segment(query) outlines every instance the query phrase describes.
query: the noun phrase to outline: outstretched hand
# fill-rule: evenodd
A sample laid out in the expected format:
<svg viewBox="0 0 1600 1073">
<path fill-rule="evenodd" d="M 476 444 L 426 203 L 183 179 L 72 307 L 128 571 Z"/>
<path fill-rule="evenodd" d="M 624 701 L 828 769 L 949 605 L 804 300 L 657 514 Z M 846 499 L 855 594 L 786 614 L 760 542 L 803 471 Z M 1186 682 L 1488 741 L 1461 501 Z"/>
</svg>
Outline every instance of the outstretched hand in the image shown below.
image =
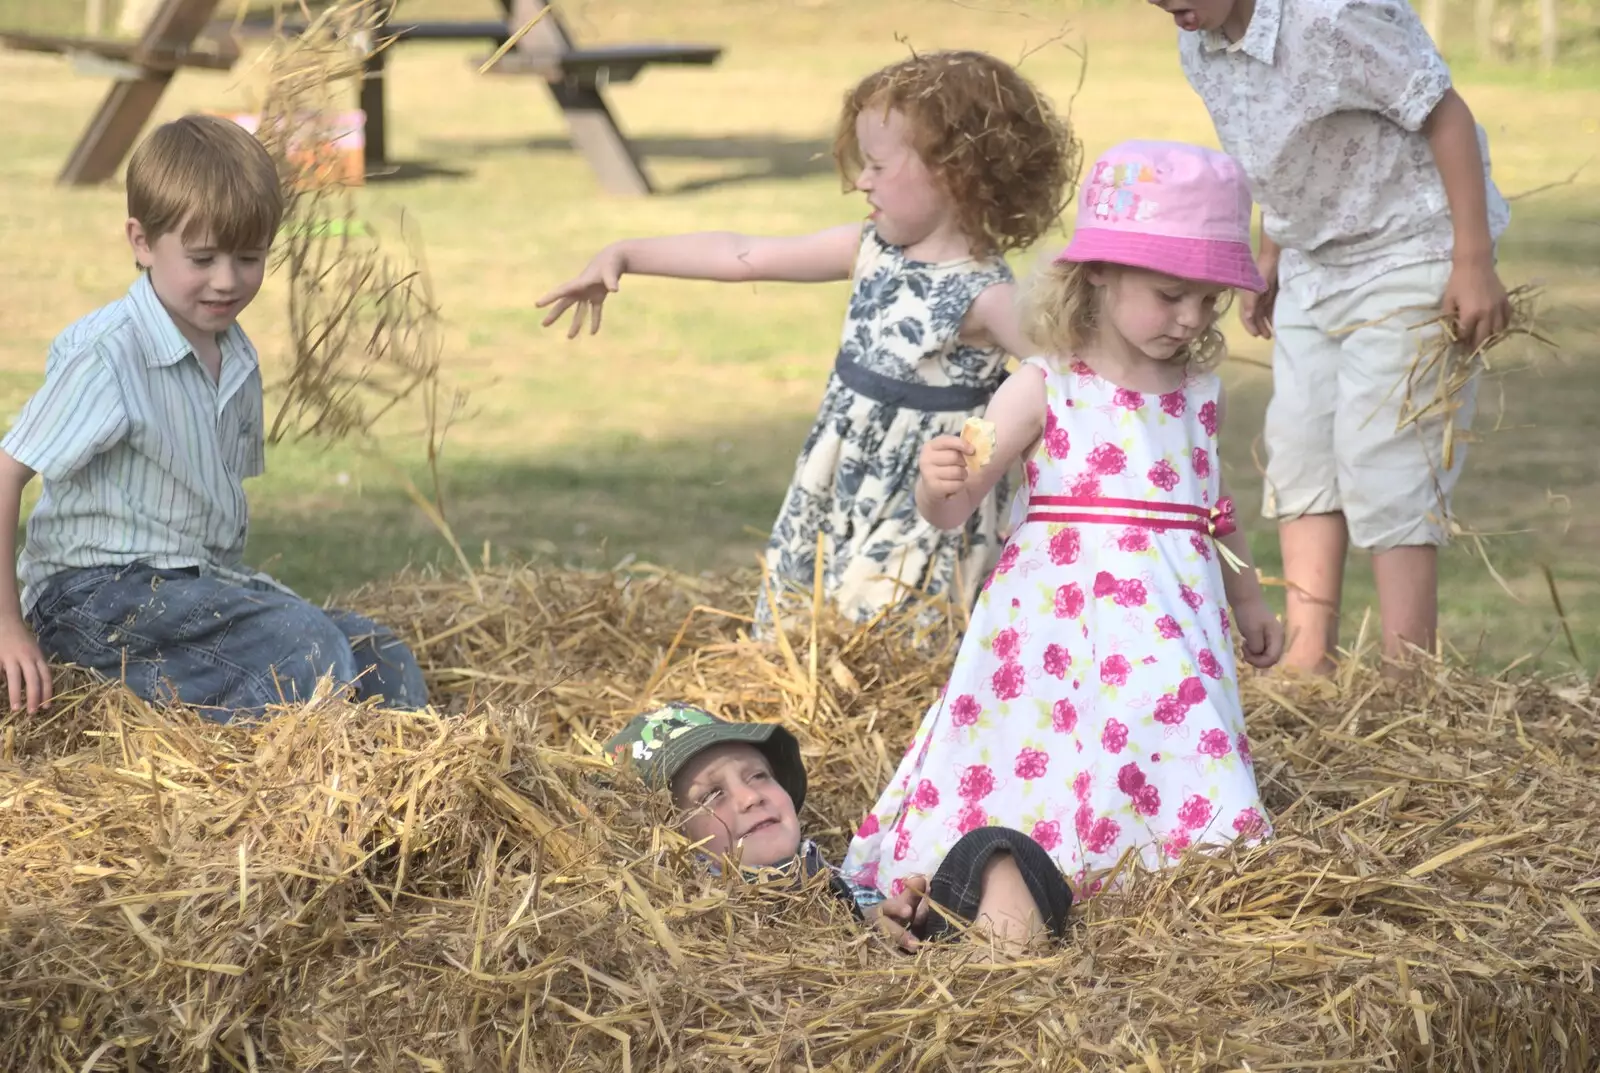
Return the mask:
<svg viewBox="0 0 1600 1073">
<path fill-rule="evenodd" d="M 590 335 L 597 333 L 601 325 L 602 307 L 607 297 L 619 289 L 620 279 L 626 268 L 626 261 L 621 251 L 615 247 L 607 247 L 590 262 L 579 276 L 557 287 L 536 302 L 536 308 L 554 307 L 541 323 L 547 328 L 555 324 L 570 308 L 574 311 L 567 335 L 570 340 L 580 335 L 586 316 L 590 322 Z"/>
</svg>

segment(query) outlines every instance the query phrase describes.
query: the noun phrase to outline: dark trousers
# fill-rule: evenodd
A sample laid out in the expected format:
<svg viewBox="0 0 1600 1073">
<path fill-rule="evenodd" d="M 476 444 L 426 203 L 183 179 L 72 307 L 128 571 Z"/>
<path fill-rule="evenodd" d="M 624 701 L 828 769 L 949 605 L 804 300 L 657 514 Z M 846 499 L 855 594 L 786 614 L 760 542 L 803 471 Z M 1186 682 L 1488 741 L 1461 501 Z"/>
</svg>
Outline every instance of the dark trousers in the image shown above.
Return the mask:
<svg viewBox="0 0 1600 1073">
<path fill-rule="evenodd" d="M 390 708 L 413 709 L 426 705 L 426 685 L 413 654 L 391 631 L 351 612 L 319 609 L 305 600 L 262 583 L 242 585 L 189 570 L 157 569 L 139 563 L 68 571 L 49 580 L 29 619 L 47 658 L 88 668 L 110 679 L 124 681 L 133 692 L 151 702 L 193 705 L 205 716 L 224 723 L 239 715 L 260 715 L 269 704 L 310 698 L 321 676 L 330 675 L 335 686 L 353 685 L 357 698 L 380 697 Z"/>
<path fill-rule="evenodd" d="M 1072 891 L 1053 859 L 1037 842 L 1018 830 L 990 825 L 968 832 L 950 849 L 933 876 L 928 891 L 929 900 L 970 924 L 975 918 L 982 898 L 984 870 L 996 854 L 1011 854 L 1024 880 L 1042 919 L 1054 937 L 1064 939 L 1072 901 Z M 937 911 L 930 910 L 925 920 L 912 929 L 918 939 L 938 939 L 952 932 L 951 923 Z"/>
</svg>

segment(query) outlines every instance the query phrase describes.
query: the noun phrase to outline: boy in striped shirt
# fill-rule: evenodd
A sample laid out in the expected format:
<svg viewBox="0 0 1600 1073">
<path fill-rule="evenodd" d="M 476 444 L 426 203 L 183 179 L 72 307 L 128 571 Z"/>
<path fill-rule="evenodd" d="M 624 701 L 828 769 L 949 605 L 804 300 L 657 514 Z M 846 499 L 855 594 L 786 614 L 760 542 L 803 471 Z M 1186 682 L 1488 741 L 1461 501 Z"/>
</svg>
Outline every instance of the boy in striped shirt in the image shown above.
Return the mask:
<svg viewBox="0 0 1600 1073">
<path fill-rule="evenodd" d="M 264 471 L 263 394 L 257 355 L 236 320 L 258 293 L 284 206 L 274 162 L 254 137 L 227 119 L 188 115 L 156 129 L 129 160 L 127 235 L 141 273 L 124 297 L 66 328 L 50 348 L 44 382 L 0 444 L 0 658 L 12 710 L 35 711 L 51 699 L 49 660 L 89 667 L 153 702 L 189 704 L 218 721 L 262 712 L 268 704 L 308 698 L 323 675 L 392 707 L 411 708 L 426 704 L 426 690 L 414 656 L 391 632 L 356 614 L 318 609 L 269 577 L 243 565 L 249 511 L 241 481 Z M 44 484 L 19 558 L 14 547 L 22 490 L 37 472 Z"/>
</svg>

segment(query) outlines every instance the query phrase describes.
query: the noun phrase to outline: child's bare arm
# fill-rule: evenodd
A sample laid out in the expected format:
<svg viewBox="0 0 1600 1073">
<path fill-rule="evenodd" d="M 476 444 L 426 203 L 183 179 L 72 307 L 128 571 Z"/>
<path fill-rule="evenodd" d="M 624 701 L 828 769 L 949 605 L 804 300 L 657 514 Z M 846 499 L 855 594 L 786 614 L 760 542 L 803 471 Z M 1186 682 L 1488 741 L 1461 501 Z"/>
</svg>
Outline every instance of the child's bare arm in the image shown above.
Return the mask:
<svg viewBox="0 0 1600 1073">
<path fill-rule="evenodd" d="M 963 336 L 998 346 L 1015 357 L 1022 358 L 1029 356 L 1034 350 L 1022 330 L 1017 303 L 1016 285 L 1007 281 L 988 287 L 974 300 L 963 325 Z"/>
<path fill-rule="evenodd" d="M 1043 375 L 1039 369 L 1027 365 L 998 389 L 986 411 L 986 417 L 995 427 L 995 449 L 987 465 L 975 473 L 969 472 L 966 461 L 973 449 L 956 436 L 940 436 L 924 446 L 919 462 L 919 475 L 914 496 L 921 516 L 938 529 L 949 530 L 961 527 L 1015 461 L 1029 452 L 1042 436 L 1046 401 Z"/>
<path fill-rule="evenodd" d="M 800 236 L 754 236 L 729 232 L 710 232 L 669 237 L 626 240 L 619 245 L 626 271 L 639 274 L 729 282 L 766 281 L 795 282 L 827 282 L 849 278 L 861 238 L 860 224 L 847 224 Z"/>
<path fill-rule="evenodd" d="M 1240 306 L 1240 320 L 1247 333 L 1258 338 L 1268 339 L 1272 338 L 1281 248 L 1264 231 L 1264 220 L 1256 259 L 1256 265 L 1267 286 L 1265 293 L 1257 294 L 1247 290 L 1239 290 Z"/>
<path fill-rule="evenodd" d="M 51 697 L 51 681 L 48 665 L 22 617 L 16 570 L 16 540 L 22 491 L 35 472 L 0 449 L 0 671 L 5 677 L 11 711 L 18 711 L 24 706 L 32 713 L 49 704 Z"/>
<path fill-rule="evenodd" d="M 1423 125 L 1447 197 L 1454 235 L 1453 267 L 1443 300 L 1443 311 L 1457 320 L 1461 342 L 1474 349 L 1506 327 L 1512 314 L 1507 293 L 1495 270 L 1493 242 L 1488 221 L 1487 188 L 1476 122 L 1466 102 L 1453 89 L 1446 91 Z"/>
<path fill-rule="evenodd" d="M 1243 566 L 1236 571 L 1231 564 L 1223 563 L 1222 570 L 1225 592 L 1244 645 L 1245 659 L 1254 666 L 1265 669 L 1276 664 L 1281 657 L 1283 645 L 1283 626 L 1266 604 L 1263 589 L 1256 571 L 1248 541 L 1243 531 L 1237 530 L 1217 539 Z M 1226 397 L 1224 391 L 1219 390 L 1217 410 L 1219 431 L 1226 421 Z M 1231 500 L 1232 495 L 1225 478 L 1219 475 L 1219 498 Z"/>
<path fill-rule="evenodd" d="M 538 308 L 553 307 L 542 323 L 547 327 L 558 321 L 569 309 L 575 310 L 568 337 L 577 336 L 587 314 L 591 333 L 599 330 L 602 306 L 607 296 L 619 289 L 621 277 L 627 273 L 722 282 L 825 282 L 849 279 L 861 237 L 860 225 L 848 224 L 801 236 L 766 237 L 727 232 L 708 232 L 624 240 L 605 247 L 578 276 L 551 291 L 535 303 Z"/>
</svg>

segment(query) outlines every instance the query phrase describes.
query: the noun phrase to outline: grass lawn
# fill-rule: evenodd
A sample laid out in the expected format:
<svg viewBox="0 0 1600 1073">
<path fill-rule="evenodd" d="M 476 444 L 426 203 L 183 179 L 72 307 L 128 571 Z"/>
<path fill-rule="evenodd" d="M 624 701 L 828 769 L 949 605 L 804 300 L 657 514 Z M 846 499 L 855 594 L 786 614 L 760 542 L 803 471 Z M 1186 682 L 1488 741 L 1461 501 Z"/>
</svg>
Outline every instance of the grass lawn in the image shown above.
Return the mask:
<svg viewBox="0 0 1600 1073">
<path fill-rule="evenodd" d="M 591 0 L 565 9 L 583 41 L 668 39 L 719 42 L 728 50 L 715 69 L 655 70 L 610 95 L 664 193 L 632 202 L 603 196 L 541 87 L 527 80 L 478 77 L 468 62 L 481 48 L 429 43 L 398 48 L 389 71 L 391 152 L 402 164 L 361 193 L 366 213 L 380 227 L 403 211 L 419 224 L 448 326 L 446 377 L 470 393 L 469 411 L 451 429 L 442 463 L 448 517 L 469 554 L 609 566 L 628 555 L 687 570 L 724 569 L 753 564 L 832 362 L 847 292 L 842 285 L 733 287 L 630 278 L 609 308 L 606 332 L 575 344 L 542 329 L 532 302 L 609 240 L 633 234 L 716 228 L 783 233 L 855 219 L 861 202 L 841 193 L 825 153 L 838 100 L 854 78 L 915 48 L 979 47 L 1016 60 L 1065 107 L 1088 66 L 1071 114 L 1090 155 L 1130 135 L 1215 143 L 1207 116 L 1179 74 L 1171 25 L 1144 4 L 957 3 L 940 0 L 706 0 L 693 6 Z M 1502 263 L 1506 281 L 1544 284 L 1543 326 L 1563 347 L 1558 357 L 1509 348 L 1483 391 L 1482 415 L 1458 506 L 1462 522 L 1486 537 L 1461 542 L 1445 554 L 1442 600 L 1446 636 L 1466 657 L 1497 668 L 1531 652 L 1546 670 L 1571 665 L 1541 566 L 1553 570 L 1584 663 L 1600 664 L 1600 504 L 1592 494 L 1600 457 L 1587 423 L 1599 404 L 1600 170 L 1516 203 Z M 0 167 L 0 309 L 0 414 L 8 421 L 39 382 L 49 340 L 75 317 L 118 296 L 131 280 L 119 188 L 61 190 L 51 181 L 105 87 L 52 57 L 0 53 L 0 90 L 8 105 Z M 267 475 L 253 483 L 252 559 L 316 599 L 449 552 L 386 464 L 343 444 L 274 447 Z M 1565 181 L 1600 150 L 1600 83 L 1590 67 L 1543 78 L 1461 67 L 1461 89 L 1490 133 L 1496 176 L 1508 195 Z M 1234 436 L 1224 458 L 1249 520 L 1259 495 L 1251 444 L 1270 388 L 1265 347 L 1234 330 L 1235 358 L 1228 366 Z M 250 70 L 181 74 L 162 102 L 158 120 L 192 109 L 249 107 Z M 284 286 L 276 277 L 244 318 L 273 377 L 287 345 Z M 385 429 L 383 452 L 421 481 L 420 417 L 398 413 Z M 0 0 L 0 24 L 60 22 L 58 4 Z M 1373 595 L 1364 562 L 1351 571 L 1347 626 L 1352 638 Z M 489 16 L 491 0 L 415 2 L 416 13 Z M 1279 569 L 1272 529 L 1250 522 L 1256 557 L 1269 576 Z"/>
</svg>

